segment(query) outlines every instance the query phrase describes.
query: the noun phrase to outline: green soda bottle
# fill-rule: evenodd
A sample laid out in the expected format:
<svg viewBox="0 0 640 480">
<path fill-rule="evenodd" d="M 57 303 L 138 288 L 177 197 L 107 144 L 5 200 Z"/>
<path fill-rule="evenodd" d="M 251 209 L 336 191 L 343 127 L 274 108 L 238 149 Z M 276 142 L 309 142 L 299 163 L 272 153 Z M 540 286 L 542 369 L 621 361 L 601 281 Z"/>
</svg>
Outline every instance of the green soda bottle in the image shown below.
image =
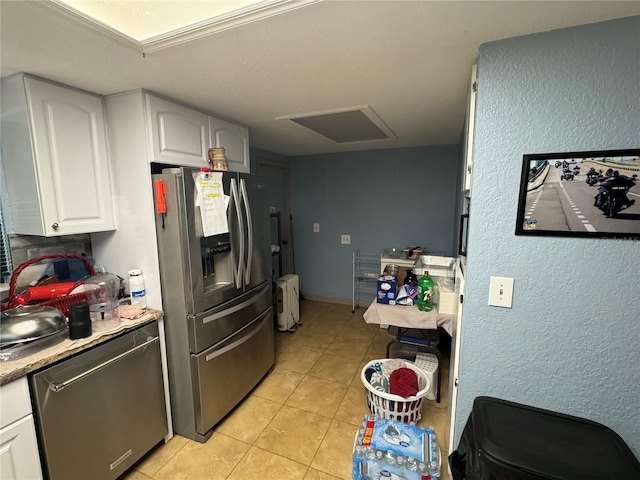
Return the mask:
<svg viewBox="0 0 640 480">
<path fill-rule="evenodd" d="M 433 302 L 434 284 L 433 279 L 429 275 L 427 270 L 425 273 L 420 279 L 418 283 L 419 291 L 417 305 L 419 310 L 427 312 L 432 310 L 433 306 Z"/>
</svg>

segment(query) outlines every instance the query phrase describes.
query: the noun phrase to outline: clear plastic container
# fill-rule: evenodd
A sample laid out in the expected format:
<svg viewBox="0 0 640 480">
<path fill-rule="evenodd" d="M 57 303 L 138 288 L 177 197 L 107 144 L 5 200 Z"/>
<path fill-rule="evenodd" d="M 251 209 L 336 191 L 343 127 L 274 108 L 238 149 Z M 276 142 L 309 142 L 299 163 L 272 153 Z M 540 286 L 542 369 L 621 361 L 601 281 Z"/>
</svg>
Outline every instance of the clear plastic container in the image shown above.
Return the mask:
<svg viewBox="0 0 640 480">
<path fill-rule="evenodd" d="M 118 311 L 119 304 L 118 295 L 120 284 L 120 280 L 118 276 L 107 273 L 103 273 L 94 275 L 85 281 L 85 292 L 89 306 L 90 313 L 92 324 L 92 330 L 95 332 L 109 330 L 116 327 L 120 324 L 120 319 Z"/>
</svg>

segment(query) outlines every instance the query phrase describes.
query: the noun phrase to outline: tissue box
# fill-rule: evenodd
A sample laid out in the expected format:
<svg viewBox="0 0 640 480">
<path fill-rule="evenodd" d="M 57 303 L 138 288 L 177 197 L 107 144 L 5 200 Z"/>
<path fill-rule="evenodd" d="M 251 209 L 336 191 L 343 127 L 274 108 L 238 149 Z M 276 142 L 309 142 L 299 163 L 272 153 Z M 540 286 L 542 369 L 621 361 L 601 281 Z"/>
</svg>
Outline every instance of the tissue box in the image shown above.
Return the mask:
<svg viewBox="0 0 640 480">
<path fill-rule="evenodd" d="M 398 287 L 398 276 L 385 275 L 387 276 L 379 276 L 377 283 L 377 303 L 392 305 L 396 304 L 397 293 Z"/>
<path fill-rule="evenodd" d="M 459 302 L 459 298 L 452 281 L 439 281 L 436 286 L 435 293 L 435 303 L 436 303 L 438 312 L 442 314 L 457 314 L 457 311 Z"/>
</svg>

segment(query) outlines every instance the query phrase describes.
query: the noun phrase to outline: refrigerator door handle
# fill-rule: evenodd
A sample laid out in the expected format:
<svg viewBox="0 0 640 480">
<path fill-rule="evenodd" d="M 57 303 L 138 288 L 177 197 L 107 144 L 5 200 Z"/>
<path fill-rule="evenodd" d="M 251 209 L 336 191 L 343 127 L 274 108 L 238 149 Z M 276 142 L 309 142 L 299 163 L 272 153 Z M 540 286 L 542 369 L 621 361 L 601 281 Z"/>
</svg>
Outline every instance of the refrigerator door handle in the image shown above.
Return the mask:
<svg viewBox="0 0 640 480">
<path fill-rule="evenodd" d="M 255 303 L 260 300 L 261 295 L 262 295 L 271 287 L 267 285 L 259 292 L 250 299 L 232 307 L 226 308 L 219 311 L 202 319 L 202 324 L 204 325 L 208 323 L 228 316 L 236 312 L 244 309 Z"/>
<path fill-rule="evenodd" d="M 244 267 L 245 246 L 244 231 L 244 224 L 240 210 L 240 198 L 237 187 L 235 178 L 232 178 L 230 185 L 230 194 L 231 198 L 229 202 L 234 201 L 238 224 L 238 234 L 240 242 L 240 250 L 238 264 L 235 264 L 235 256 L 232 255 L 234 263 L 233 268 L 233 272 L 236 288 L 242 288 L 242 278 Z"/>
<path fill-rule="evenodd" d="M 252 267 L 253 239 L 254 241 L 253 235 L 252 218 L 246 186 L 245 179 L 240 180 L 241 197 L 245 206 L 247 223 L 248 243 L 245 276 L 245 284 L 250 285 L 250 278 Z"/>
<path fill-rule="evenodd" d="M 205 360 L 208 362 L 239 346 L 248 341 L 253 337 L 260 332 L 263 323 L 267 315 L 271 313 L 271 309 L 270 311 L 265 312 L 245 326 L 244 328 L 236 332 L 235 336 L 242 334 L 240 338 L 236 339 L 231 343 L 206 355 Z"/>
</svg>

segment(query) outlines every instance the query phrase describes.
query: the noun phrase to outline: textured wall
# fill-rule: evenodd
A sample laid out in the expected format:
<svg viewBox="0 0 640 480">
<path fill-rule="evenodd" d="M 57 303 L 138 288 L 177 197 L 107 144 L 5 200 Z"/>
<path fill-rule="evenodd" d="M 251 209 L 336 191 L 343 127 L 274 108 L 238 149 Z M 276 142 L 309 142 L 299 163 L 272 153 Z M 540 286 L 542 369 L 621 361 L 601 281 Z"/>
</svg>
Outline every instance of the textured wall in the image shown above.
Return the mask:
<svg viewBox="0 0 640 480">
<path fill-rule="evenodd" d="M 628 148 L 640 148 L 640 16 L 609 22 L 515 38 L 483 45 L 480 50 L 472 199 L 468 251 L 468 267 L 461 355 L 459 402 L 456 417 L 456 443 L 477 395 L 490 395 L 591 419 L 615 429 L 640 457 L 640 241 L 625 240 L 515 237 L 514 232 L 522 154 Z M 513 309 L 488 307 L 489 276 L 515 277 Z"/>
<path fill-rule="evenodd" d="M 457 186 L 459 165 L 457 145 L 446 146 L 392 149 L 299 157 L 290 159 L 296 273 L 300 274 L 301 290 L 304 294 L 352 301 L 352 256 L 354 249 L 378 255 L 384 247 L 404 247 L 414 245 L 425 247 L 433 254 L 453 255 L 457 240 L 455 236 Z M 351 245 L 340 245 L 340 234 L 351 234 Z M 320 222 L 320 233 L 313 233 L 312 225 Z"/>
</svg>

